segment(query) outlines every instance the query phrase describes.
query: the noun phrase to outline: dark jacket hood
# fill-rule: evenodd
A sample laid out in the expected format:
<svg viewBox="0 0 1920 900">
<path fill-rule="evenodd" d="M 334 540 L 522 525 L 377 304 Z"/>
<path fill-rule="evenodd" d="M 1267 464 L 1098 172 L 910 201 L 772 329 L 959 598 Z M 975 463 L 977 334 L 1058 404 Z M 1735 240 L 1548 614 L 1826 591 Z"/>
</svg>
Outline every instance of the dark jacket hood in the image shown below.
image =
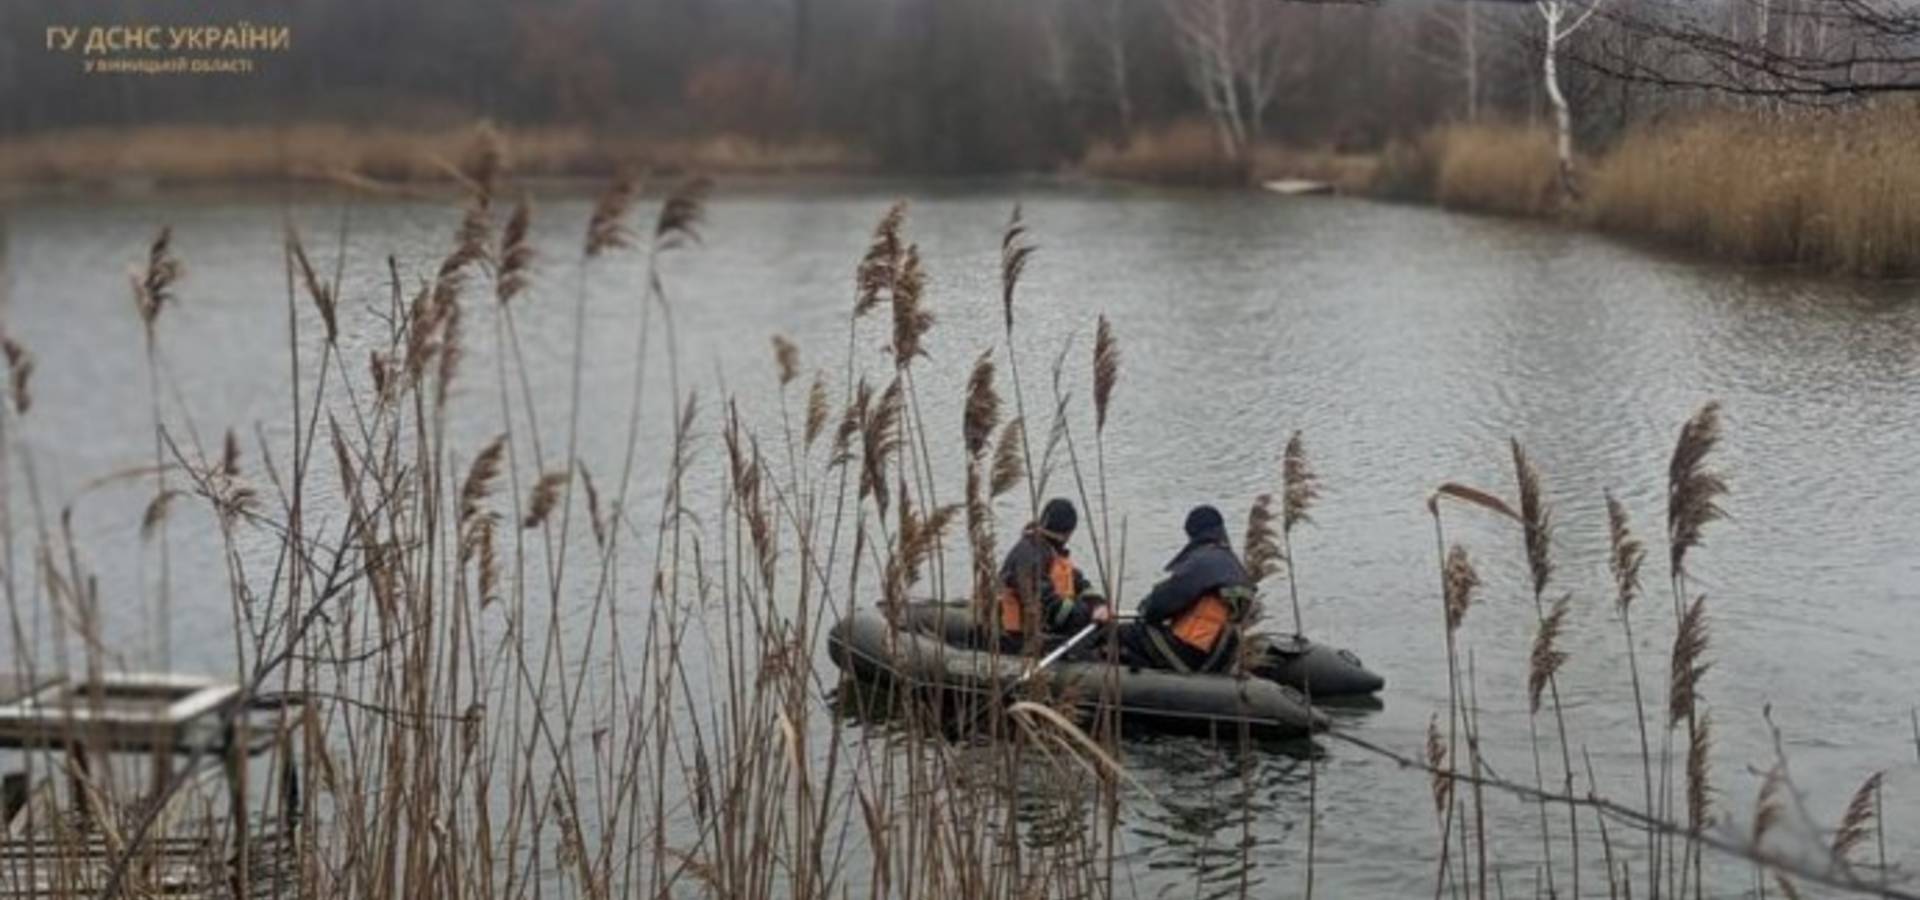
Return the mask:
<svg viewBox="0 0 1920 900">
<path fill-rule="evenodd" d="M 1190 538 L 1188 543 L 1170 561 L 1165 568 L 1170 571 L 1177 567 L 1195 552 L 1208 547 L 1218 547 L 1231 550 L 1230 540 L 1224 525 L 1204 529 Z"/>
</svg>

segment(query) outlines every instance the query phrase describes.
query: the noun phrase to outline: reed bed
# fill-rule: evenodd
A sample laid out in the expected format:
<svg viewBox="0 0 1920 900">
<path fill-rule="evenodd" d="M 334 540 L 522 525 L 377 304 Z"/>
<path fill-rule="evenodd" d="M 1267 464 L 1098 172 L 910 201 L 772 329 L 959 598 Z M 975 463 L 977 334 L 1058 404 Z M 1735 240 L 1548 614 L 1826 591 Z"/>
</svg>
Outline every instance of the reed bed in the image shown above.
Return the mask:
<svg viewBox="0 0 1920 900">
<path fill-rule="evenodd" d="M 1124 141 L 1097 144 L 1088 151 L 1080 166 L 1087 173 L 1103 177 L 1188 185 L 1245 185 L 1252 170 L 1250 160 L 1229 156 L 1223 148 L 1213 126 L 1204 120 L 1186 119 L 1159 128 L 1128 135 Z"/>
<path fill-rule="evenodd" d="M 1105 476 L 1107 423 L 1125 407 L 1121 328 L 1101 315 L 1093 320 L 1091 411 L 1069 404 L 1057 360 L 1047 396 L 1023 380 L 1015 349 L 1021 277 L 1036 251 L 1018 209 L 1003 230 L 1000 288 L 1006 343 L 972 354 L 958 434 L 924 416 L 915 378 L 937 319 L 904 205 L 881 213 L 851 287 L 846 358 L 823 365 L 786 337 L 772 337 L 765 390 L 777 397 L 777 421 L 750 421 L 733 398 L 704 399 L 684 386 L 673 315 L 681 298 L 659 263 L 702 242 L 707 181 L 682 181 L 644 218 L 637 181 L 619 177 L 599 196 L 571 259 L 533 255 L 539 211 L 512 188 L 511 156 L 487 139 L 460 154 L 465 202 L 451 219 L 445 256 L 413 273 L 390 263 L 388 293 L 374 310 L 340 303 L 341 273 L 290 229 L 284 237 L 291 360 L 288 445 L 201 444 L 185 411 L 155 404 L 158 460 L 124 477 L 154 490 L 153 526 L 212 528 L 222 537 L 233 617 L 234 679 L 251 699 L 277 698 L 276 749 L 253 784 L 249 820 L 291 822 L 292 883 L 302 896 L 1106 897 L 1127 894 L 1120 823 L 1133 805 L 1158 802 L 1130 778 L 1113 716 L 1078 721 L 1042 679 L 1006 686 L 1013 702 L 962 707 L 937 691 L 884 692 L 840 682 L 824 656 L 827 626 L 857 606 L 931 594 L 992 602 L 1002 510 L 1032 515 L 1053 476 L 1079 492 L 1102 586 L 1121 601 L 1127 523 L 1113 527 Z M 1675 622 L 1664 719 L 1638 712 L 1644 796 L 1620 802 L 1576 784 L 1574 758 L 1588 755 L 1560 700 L 1565 618 L 1578 599 L 1555 579 L 1548 481 L 1515 442 L 1516 499 L 1453 482 L 1430 497 L 1450 698 L 1412 754 L 1337 729 L 1321 739 L 1340 751 L 1376 754 L 1428 778 L 1438 831 L 1435 894 L 1495 897 L 1519 864 L 1575 894 L 1703 896 L 1707 852 L 1748 861 L 1786 892 L 1803 883 L 1864 895 L 1910 897 L 1879 826 L 1887 785 L 1877 774 L 1862 783 L 1820 862 L 1776 853 L 1764 840 L 1792 810 L 1785 758 L 1767 780 L 1751 835 L 1729 835 L 1712 799 L 1707 609 L 1687 573 L 1727 489 L 1712 460 L 1722 429 L 1713 405 L 1685 425 L 1669 464 L 1668 555 Z M 638 306 L 622 445 L 612 459 L 582 459 L 580 371 L 563 398 L 534 393 L 514 317 L 528 303 L 570 304 L 577 341 L 589 324 L 592 290 L 624 255 L 645 277 L 614 281 Z M 94 672 L 106 659 L 85 555 L 62 514 L 0 520 L 5 546 L 40 561 L 35 576 L 5 575 L 15 670 L 28 675 Z M 1486 597 L 1472 554 L 1447 528 L 1462 513 L 1514 526 L 1536 619 L 1526 736 L 1481 733 L 1473 610 L 1493 604 L 1524 610 L 1528 598 Z M 144 852 L 186 827 L 190 780 L 173 776 L 152 804 L 120 778 L 80 776 L 111 838 L 106 877 L 70 894 L 152 892 Z M 1294 539 L 1321 495 L 1298 432 L 1276 454 L 1279 490 L 1253 501 L 1245 549 L 1262 579 L 1286 572 L 1292 627 L 1305 629 Z M 165 362 L 165 315 L 187 271 L 161 230 L 131 286 L 153 358 Z M 1614 605 L 1631 644 L 1644 556 L 1621 503 L 1609 502 Z M 0 436 L 31 430 L 31 351 L 8 338 Z M 659 507 L 636 508 L 636 455 L 649 432 L 665 444 Z M 498 406 L 498 431 L 477 442 L 456 438 L 447 424 L 453 403 Z M 1 491 L 31 489 L 32 443 L 0 439 Z M 1505 802 L 1539 808 L 1540 839 L 1492 833 L 1489 809 Z M 1525 740 L 1534 756 L 1531 784 L 1497 776 L 1484 751 Z M 1314 893 L 1320 771 L 1310 750 L 1304 891 Z M 27 804 L 25 822 L 76 846 L 87 840 L 47 806 Z M 260 871 L 238 852 L 210 863 L 244 894 Z M 936 453 L 963 453 L 967 483 L 956 495 L 937 482 Z M 885 342 L 890 358 L 869 367 L 855 359 L 861 336 Z M 493 372 L 464 366 L 473 340 L 492 340 Z M 344 349 L 349 326 L 378 336 L 370 354 Z M 1238 895 L 1252 894 L 1242 839 Z"/>
<path fill-rule="evenodd" d="M 1844 112 L 1806 110 L 1767 116 L 1722 115 L 1633 131 L 1592 164 L 1585 217 L 1603 229 L 1644 235 L 1730 259 L 1767 264 L 1793 264 L 1872 278 L 1920 272 L 1920 130 L 1912 103 L 1891 102 Z"/>
</svg>

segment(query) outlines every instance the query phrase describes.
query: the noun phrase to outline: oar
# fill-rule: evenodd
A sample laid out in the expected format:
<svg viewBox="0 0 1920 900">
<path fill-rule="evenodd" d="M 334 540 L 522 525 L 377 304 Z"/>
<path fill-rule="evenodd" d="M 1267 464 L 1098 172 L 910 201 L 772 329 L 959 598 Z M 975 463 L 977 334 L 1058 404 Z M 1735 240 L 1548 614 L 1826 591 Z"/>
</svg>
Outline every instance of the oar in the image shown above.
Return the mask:
<svg viewBox="0 0 1920 900">
<path fill-rule="evenodd" d="M 991 707 L 983 706 L 974 719 L 974 727 L 979 726 L 979 717 L 985 714 L 986 709 L 1001 706 L 1014 691 L 1061 658 L 1086 638 L 1099 629 L 1101 623 L 1090 623 L 1058 647 L 1051 651 L 1011 683 L 1002 688 Z"/>
<path fill-rule="evenodd" d="M 1090 623 L 1063 644 L 1049 653 L 1011 685 L 1008 689 L 1016 688 L 1055 662 L 1088 636 L 1098 629 L 1100 623 Z"/>
</svg>

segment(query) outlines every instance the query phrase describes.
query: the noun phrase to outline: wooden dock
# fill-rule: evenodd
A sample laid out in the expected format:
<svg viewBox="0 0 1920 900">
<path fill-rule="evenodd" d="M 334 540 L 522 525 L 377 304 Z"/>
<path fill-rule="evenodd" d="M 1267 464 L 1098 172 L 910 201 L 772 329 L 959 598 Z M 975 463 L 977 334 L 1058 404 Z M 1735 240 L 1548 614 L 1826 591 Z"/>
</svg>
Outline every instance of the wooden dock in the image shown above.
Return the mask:
<svg viewBox="0 0 1920 900">
<path fill-rule="evenodd" d="M 30 770 L 6 774 L 0 797 L 0 898 L 68 898 L 102 896 L 117 865 L 127 859 L 124 895 L 205 898 L 272 897 L 291 892 L 294 826 L 290 820 L 256 827 L 249 823 L 245 771 L 249 759 L 277 746 L 274 728 L 250 730 L 238 687 L 207 678 L 166 674 L 116 674 L 85 681 L 0 675 L 0 748 L 34 761 Z M 147 784 L 110 799 L 94 774 L 108 755 L 146 758 Z M 155 804 L 168 804 L 164 824 L 128 855 L 128 841 Z M 217 815 L 188 818 L 179 808 L 190 794 L 212 802 Z M 214 799 L 197 790 L 214 780 L 219 775 L 225 789 Z M 246 853 L 246 886 L 240 884 L 238 860 Z M 29 784 L 27 771 L 39 773 L 39 783 Z"/>
</svg>

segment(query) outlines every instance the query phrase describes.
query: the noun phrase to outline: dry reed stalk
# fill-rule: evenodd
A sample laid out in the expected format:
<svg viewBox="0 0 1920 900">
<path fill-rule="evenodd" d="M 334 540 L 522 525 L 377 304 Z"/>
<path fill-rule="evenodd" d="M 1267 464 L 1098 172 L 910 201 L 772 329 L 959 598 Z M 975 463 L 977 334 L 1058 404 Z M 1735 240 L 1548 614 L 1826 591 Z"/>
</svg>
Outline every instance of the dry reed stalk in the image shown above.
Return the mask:
<svg viewBox="0 0 1920 900">
<path fill-rule="evenodd" d="M 1615 602 L 1620 618 L 1627 650 L 1643 770 L 1645 813 L 1650 817 L 1658 814 L 1654 799 L 1654 782 L 1643 692 L 1637 664 L 1637 650 L 1632 628 L 1631 606 L 1641 591 L 1641 570 L 1645 557 L 1644 545 L 1633 535 L 1626 507 L 1608 490 L 1605 497 L 1608 514 L 1609 568 L 1615 588 Z M 1658 837 L 1649 830 L 1646 835 L 1648 842 L 1649 897 L 1657 900 L 1659 893 Z"/>
<path fill-rule="evenodd" d="M 1529 684 L 1532 713 L 1538 713 L 1542 686 L 1550 693 L 1563 764 L 1563 791 L 1568 798 L 1574 797 L 1574 776 L 1569 738 L 1556 675 L 1567 656 L 1555 646 L 1571 597 L 1563 596 L 1548 613 L 1544 607 L 1544 594 L 1553 574 L 1551 551 L 1553 526 L 1551 511 L 1544 494 L 1540 473 L 1525 453 L 1517 439 L 1510 439 L 1510 449 L 1515 469 L 1525 554 L 1539 627 L 1530 665 Z M 1568 807 L 1572 876 L 1571 889 L 1575 896 L 1580 895 L 1581 857 L 1577 810 L 1570 800 Z M 1551 859 L 1549 855 L 1548 881 L 1551 893 L 1552 878 Z"/>
<path fill-rule="evenodd" d="M 1015 401 L 1016 421 L 1025 422 L 1030 417 L 1024 402 L 1024 390 L 1018 366 L 1018 357 L 1014 343 L 1014 306 L 1019 282 L 1036 249 L 1029 240 L 1020 205 L 1016 203 L 1002 232 L 1000 277 L 1004 332 L 1007 360 Z M 1028 476 L 1030 514 L 1037 518 L 1040 511 L 1040 492 L 1043 488 L 1028 439 L 1027 429 L 1023 426 L 1014 436 L 1019 437 L 1020 463 Z M 1002 468 L 996 463 L 996 476 Z"/>
<path fill-rule="evenodd" d="M 1310 466 L 1300 430 L 1290 436 L 1283 452 L 1282 479 L 1283 484 L 1282 507 L 1281 551 L 1288 577 L 1289 594 L 1296 635 L 1305 633 L 1300 609 L 1297 570 L 1292 535 L 1295 528 L 1311 522 L 1311 508 L 1319 496 L 1319 477 Z"/>
</svg>

